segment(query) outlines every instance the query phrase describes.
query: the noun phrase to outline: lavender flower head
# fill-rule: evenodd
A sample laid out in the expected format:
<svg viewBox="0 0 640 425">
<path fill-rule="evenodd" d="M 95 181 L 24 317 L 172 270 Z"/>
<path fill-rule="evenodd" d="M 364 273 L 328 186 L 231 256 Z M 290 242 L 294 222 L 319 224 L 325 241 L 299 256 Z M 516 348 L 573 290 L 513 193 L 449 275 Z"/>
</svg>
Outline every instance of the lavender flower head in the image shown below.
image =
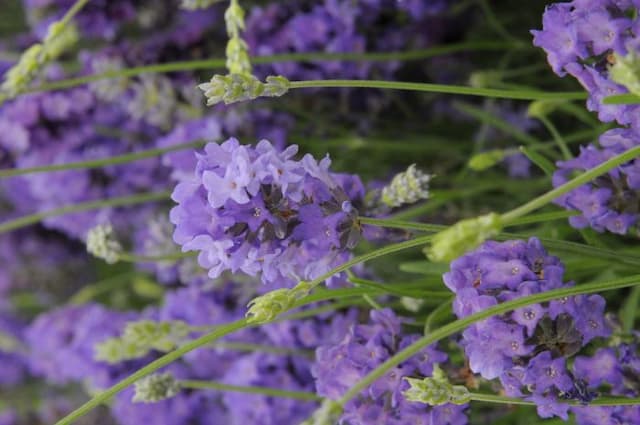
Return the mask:
<svg viewBox="0 0 640 425">
<path fill-rule="evenodd" d="M 328 157 L 318 162 L 310 155 L 306 155 L 299 161 L 292 159 L 297 151 L 295 144 L 280 153 L 265 139 L 253 147 L 241 145 L 234 138 L 219 145 L 211 142 L 197 155 L 198 161 L 193 177 L 180 182 L 171 196 L 179 204 L 171 210 L 170 219 L 176 226 L 173 239 L 186 251 L 199 251 L 198 261 L 201 266 L 209 270 L 209 276 L 214 279 L 227 270 L 234 272 L 240 271 L 253 276 L 260 275 L 262 282 L 279 286 L 290 286 L 304 279 L 314 279 L 344 260 L 358 240 L 360 233 L 356 210 L 353 204 L 359 200 L 350 198 L 338 182 L 356 182 L 357 187 L 363 187 L 356 177 L 337 176 L 329 172 L 330 161 Z M 362 190 L 353 191 L 360 195 Z"/>
<path fill-rule="evenodd" d="M 633 160 L 616 168 L 586 184 L 556 199 L 555 203 L 567 209 L 578 211 L 582 214 L 570 218 L 570 224 L 576 228 L 583 228 L 588 226 L 599 232 L 606 230 L 610 232 L 625 235 L 637 222 L 640 211 L 640 161 Z M 553 177 L 554 186 L 560 186 L 572 177 L 572 173 L 577 171 L 582 172 L 590 169 L 636 145 L 638 138 L 637 133 L 630 129 L 614 129 L 606 132 L 600 137 L 600 148 L 590 145 L 582 148 L 580 153 L 576 158 L 558 163 L 558 168 Z"/>
<path fill-rule="evenodd" d="M 316 352 L 316 362 L 312 372 L 316 380 L 317 394 L 336 401 L 342 396 L 358 381 L 397 352 L 416 340 L 420 336 L 402 334 L 400 321 L 390 309 L 371 311 L 371 322 L 366 325 L 351 325 L 338 343 L 319 346 Z M 467 423 L 464 406 L 449 404 L 433 407 L 408 401 L 402 393 L 410 386 L 403 378 L 410 376 L 432 376 L 434 364 L 446 361 L 447 355 L 433 347 L 428 347 L 417 355 L 394 368 L 364 391 L 361 396 L 347 403 L 344 408 L 340 423 L 347 423 L 351 425 L 395 424 L 454 425 Z"/>
<path fill-rule="evenodd" d="M 575 0 L 571 2 L 550 4 L 543 15 L 543 30 L 531 31 L 534 36 L 533 44 L 545 50 L 550 65 L 555 73 L 561 76 L 569 74 L 576 78 L 590 94 L 587 103 L 588 110 L 597 111 L 600 119 L 605 122 L 615 121 L 623 125 L 640 126 L 640 105 L 606 105 L 601 102 L 603 98 L 612 95 L 624 93 L 628 91 L 624 86 L 616 83 L 612 78 L 610 67 L 615 61 L 615 55 L 624 56 L 638 52 L 638 37 L 638 2 L 631 0 Z"/>
<path fill-rule="evenodd" d="M 566 418 L 568 406 L 559 404 L 557 399 L 574 388 L 575 380 L 566 367 L 566 360 L 595 338 L 608 336 L 611 332 L 604 320 L 605 299 L 598 295 L 582 295 L 541 304 L 532 305 L 473 324 L 463 332 L 461 343 L 469 360 L 471 370 L 487 379 L 500 378 L 507 394 L 516 397 L 527 396 L 538 404 L 538 412 L 543 417 L 557 415 Z M 548 255 L 538 239 L 532 238 L 527 241 L 487 242 L 475 250 L 452 262 L 450 271 L 443 276 L 444 282 L 456 295 L 452 310 L 460 318 L 482 311 L 494 305 L 525 296 L 571 285 L 563 282 L 564 267 L 558 258 Z"/>
</svg>

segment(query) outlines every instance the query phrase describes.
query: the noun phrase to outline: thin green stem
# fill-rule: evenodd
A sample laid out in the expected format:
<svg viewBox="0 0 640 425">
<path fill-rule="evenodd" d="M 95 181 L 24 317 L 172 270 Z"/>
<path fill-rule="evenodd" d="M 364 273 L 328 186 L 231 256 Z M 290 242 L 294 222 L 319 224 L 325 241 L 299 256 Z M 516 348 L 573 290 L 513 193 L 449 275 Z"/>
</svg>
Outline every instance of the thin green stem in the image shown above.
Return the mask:
<svg viewBox="0 0 640 425">
<path fill-rule="evenodd" d="M 426 347 L 461 331 L 475 323 L 496 315 L 503 314 L 516 309 L 530 305 L 581 294 L 586 294 L 619 289 L 640 284 L 640 274 L 607 282 L 600 282 L 570 287 L 561 288 L 520 298 L 496 305 L 482 311 L 454 321 L 435 330 L 397 353 L 379 366 L 350 388 L 338 402 L 343 406 L 384 375 L 391 369 L 412 357 Z"/>
<path fill-rule="evenodd" d="M 566 210 L 560 210 L 546 213 L 534 214 L 528 215 L 514 220 L 508 225 L 509 227 L 516 226 L 538 223 L 552 221 L 569 218 L 580 214 L 580 211 Z"/>
<path fill-rule="evenodd" d="M 181 387 L 185 388 L 207 390 L 215 390 L 233 392 L 237 392 L 249 394 L 262 395 L 274 397 L 287 398 L 308 401 L 319 401 L 323 399 L 322 397 L 310 392 L 284 390 L 266 387 L 254 386 L 241 386 L 212 381 L 184 380 L 180 380 L 179 383 Z"/>
<path fill-rule="evenodd" d="M 640 257 L 616 251 L 609 250 L 568 241 L 539 237 L 539 239 L 547 248 L 593 258 L 606 259 L 622 264 L 630 265 L 637 267 L 640 262 Z M 398 228 L 408 230 L 417 230 L 432 233 L 436 233 L 447 228 L 447 226 L 434 224 L 410 222 L 391 219 L 377 219 L 366 217 L 360 217 L 361 223 L 391 228 Z M 528 239 L 531 235 L 501 232 L 495 239 L 499 240 L 522 239 Z M 515 220 L 504 227 L 508 227 L 522 224 L 526 217 L 521 220 Z"/>
<path fill-rule="evenodd" d="M 622 94 L 605 97 L 601 102 L 605 105 L 617 105 L 640 104 L 640 96 L 629 93 L 625 93 L 627 94 Z"/>
<path fill-rule="evenodd" d="M 90 0 L 78 0 L 66 13 L 63 17 L 59 22 L 65 28 L 71 20 L 76 16 L 89 1 Z"/>
<path fill-rule="evenodd" d="M 523 400 L 523 399 L 490 394 L 470 392 L 472 402 L 475 401 L 500 404 L 525 405 L 536 406 L 535 402 Z M 640 404 L 640 398 L 629 398 L 614 396 L 606 396 L 604 397 L 600 397 L 588 403 L 588 406 L 613 406 L 636 405 Z M 566 401 L 566 404 L 574 406 L 583 406 L 585 405 L 578 401 Z"/>
<path fill-rule="evenodd" d="M 424 334 L 426 335 L 431 332 L 433 323 L 437 320 L 441 318 L 441 316 L 445 314 L 445 312 L 450 311 L 453 299 L 451 296 L 448 300 L 442 303 L 431 312 L 427 317 L 425 321 L 424 330 Z"/>
<path fill-rule="evenodd" d="M 549 132 L 566 160 L 568 160 L 573 157 L 569 149 L 565 140 L 559 132 L 553 123 L 544 115 L 539 116 L 535 117 L 542 122 Z"/>
<path fill-rule="evenodd" d="M 305 350 L 288 348 L 273 346 L 252 343 L 219 341 L 212 344 L 217 348 L 223 348 L 229 350 L 245 352 L 261 352 L 280 355 L 291 355 L 312 358 L 315 353 L 311 350 Z M 208 331 L 210 331 L 212 327 L 208 327 Z"/>
<path fill-rule="evenodd" d="M 428 235 L 413 239 L 385 246 L 354 258 L 333 269 L 308 283 L 310 288 L 313 288 L 335 275 L 347 270 L 356 265 L 362 263 L 387 255 L 407 249 L 424 245 L 431 240 L 432 236 Z"/>
<path fill-rule="evenodd" d="M 243 319 L 221 326 L 214 331 L 201 337 L 189 342 L 173 351 L 166 354 L 143 367 L 106 390 L 100 392 L 95 395 L 87 402 L 69 414 L 58 421 L 55 425 L 69 425 L 95 408 L 104 403 L 120 392 L 140 379 L 145 377 L 153 373 L 159 369 L 177 360 L 186 354 L 200 347 L 211 343 L 222 337 L 249 326 L 246 319 Z"/>
<path fill-rule="evenodd" d="M 478 0 L 478 4 L 479 4 L 482 10 L 487 22 L 497 35 L 499 35 L 506 40 L 519 41 L 519 40 L 510 34 L 502 24 L 496 16 L 486 0 Z"/>
<path fill-rule="evenodd" d="M 567 193 L 618 166 L 627 162 L 640 155 L 640 146 L 636 146 L 616 156 L 589 170 L 560 186 L 540 196 L 521 206 L 503 214 L 501 218 L 503 223 L 507 224 L 514 220 L 523 216 L 551 202 L 563 194 Z"/>
<path fill-rule="evenodd" d="M 182 259 L 194 257 L 198 254 L 195 252 L 177 252 L 166 254 L 153 256 L 139 255 L 131 253 L 123 252 L 118 255 L 118 260 L 126 262 L 139 263 L 164 262 L 174 262 Z"/>
<path fill-rule="evenodd" d="M 406 51 L 359 53 L 335 53 L 315 52 L 282 54 L 252 57 L 251 61 L 255 64 L 263 64 L 312 61 L 347 61 L 351 62 L 382 61 L 408 61 L 425 59 L 431 57 L 465 51 L 479 51 L 502 50 L 506 48 L 520 48 L 525 47 L 508 42 L 486 41 L 479 40 L 434 47 L 425 49 Z M 175 62 L 128 68 L 47 83 L 30 89 L 29 92 L 36 92 L 69 88 L 105 79 L 111 79 L 136 76 L 147 73 L 164 73 L 201 70 L 221 69 L 225 67 L 226 59 L 222 58 Z"/>
<path fill-rule="evenodd" d="M 466 114 L 511 136 L 518 141 L 527 145 L 535 146 L 543 143 L 536 138 L 524 132 L 517 127 L 505 120 L 485 110 L 466 103 L 458 102 L 453 103 L 454 108 Z"/>
<path fill-rule="evenodd" d="M 310 80 L 306 81 L 291 81 L 288 89 L 319 88 L 363 88 L 386 89 L 415 91 L 476 96 L 507 99 L 532 100 L 550 100 L 565 99 L 569 100 L 580 99 L 586 99 L 588 93 L 584 92 L 546 92 L 535 90 L 506 90 L 465 86 L 447 85 L 424 83 L 407 82 L 376 80 Z"/>
<path fill-rule="evenodd" d="M 68 301 L 69 304 L 77 304 L 75 305 L 83 304 L 93 299 L 97 296 L 111 291 L 116 287 L 127 285 L 130 285 L 131 280 L 137 276 L 141 276 L 145 274 L 138 272 L 126 272 L 85 286 L 72 296 Z"/>
<path fill-rule="evenodd" d="M 103 167 L 128 163 L 148 158 L 159 156 L 169 152 L 200 147 L 206 143 L 202 141 L 192 142 L 174 145 L 164 148 L 158 148 L 120 155 L 102 159 L 82 161 L 64 164 L 58 164 L 25 168 L 17 168 L 0 170 L 0 178 L 29 174 L 47 172 L 51 172 L 76 169 L 89 169 Z"/>
<path fill-rule="evenodd" d="M 45 219 L 71 213 L 81 212 L 110 207 L 120 207 L 134 205 L 143 203 L 169 200 L 170 192 L 152 192 L 150 193 L 142 193 L 134 195 L 95 201 L 84 202 L 47 211 L 24 216 L 16 219 L 6 221 L 0 224 L 0 234 L 4 233 L 35 224 Z"/>
</svg>

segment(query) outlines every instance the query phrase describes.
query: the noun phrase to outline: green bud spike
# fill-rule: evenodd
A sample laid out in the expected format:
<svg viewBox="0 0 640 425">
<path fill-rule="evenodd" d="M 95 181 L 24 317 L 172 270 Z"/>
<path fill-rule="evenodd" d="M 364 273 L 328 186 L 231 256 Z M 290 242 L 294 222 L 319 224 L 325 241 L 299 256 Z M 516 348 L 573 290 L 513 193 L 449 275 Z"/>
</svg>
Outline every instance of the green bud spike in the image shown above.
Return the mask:
<svg viewBox="0 0 640 425">
<path fill-rule="evenodd" d="M 486 215 L 460 221 L 446 229 L 433 236 L 431 246 L 425 249 L 425 253 L 430 260 L 434 262 L 449 262 L 461 256 L 468 251 L 475 248 L 487 239 L 499 233 L 502 229 L 501 216 L 495 213 L 490 213 Z"/>
<path fill-rule="evenodd" d="M 322 403 L 320 407 L 315 411 L 311 417 L 300 425 L 333 425 L 337 423 L 342 412 L 342 406 L 337 402 L 329 399 L 325 399 Z"/>
<path fill-rule="evenodd" d="M 206 105 L 211 106 L 221 102 L 226 104 L 255 99 L 262 96 L 269 97 L 276 97 L 281 96 L 287 92 L 290 84 L 288 80 L 281 76 L 273 76 L 267 77 L 266 83 L 261 82 L 255 77 L 251 75 L 239 74 L 230 74 L 228 75 L 214 75 L 210 82 L 199 85 L 199 88 L 204 91 L 208 100 Z"/>
<path fill-rule="evenodd" d="M 182 0 L 180 7 L 184 9 L 190 10 L 205 9 L 215 4 L 224 1 L 222 0 Z"/>
<path fill-rule="evenodd" d="M 634 50 L 631 50 L 627 56 L 622 56 L 616 53 L 613 53 L 614 63 L 609 69 L 609 77 L 615 82 L 624 86 L 632 93 L 636 95 L 640 95 L 640 58 Z"/>
<path fill-rule="evenodd" d="M 530 117 L 536 118 L 545 117 L 549 115 L 565 102 L 564 100 L 538 100 L 530 103 L 528 107 L 527 114 Z"/>
<path fill-rule="evenodd" d="M 482 152 L 471 157 L 468 163 L 469 168 L 475 171 L 483 171 L 487 169 L 492 167 L 502 161 L 505 157 L 505 150 L 492 150 L 490 151 Z"/>
<path fill-rule="evenodd" d="M 246 315 L 248 319 L 249 323 L 256 324 L 266 323 L 272 320 L 280 314 L 292 308 L 295 302 L 307 295 L 313 287 L 309 282 L 303 281 L 291 289 L 280 289 L 269 292 L 250 301 Z"/>
<path fill-rule="evenodd" d="M 454 404 L 465 404 L 471 401 L 471 395 L 466 387 L 459 385 L 452 385 L 439 367 L 435 364 L 434 369 L 433 376 L 422 379 L 411 378 L 407 377 L 403 378 L 409 383 L 410 388 L 403 392 L 407 400 L 435 406 L 451 403 Z"/>
</svg>

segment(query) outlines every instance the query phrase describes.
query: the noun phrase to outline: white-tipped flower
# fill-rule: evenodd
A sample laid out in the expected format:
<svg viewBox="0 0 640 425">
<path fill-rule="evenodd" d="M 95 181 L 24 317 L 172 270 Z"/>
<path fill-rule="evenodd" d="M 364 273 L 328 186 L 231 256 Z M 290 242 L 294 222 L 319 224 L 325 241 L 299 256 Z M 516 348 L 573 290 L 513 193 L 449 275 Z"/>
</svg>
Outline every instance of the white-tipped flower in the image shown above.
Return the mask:
<svg viewBox="0 0 640 425">
<path fill-rule="evenodd" d="M 133 403 L 152 403 L 164 400 L 173 397 L 179 393 L 180 389 L 180 383 L 169 373 L 161 373 L 159 374 L 154 374 L 141 379 L 134 384 L 135 389 L 135 393 L 132 399 Z"/>
<path fill-rule="evenodd" d="M 412 204 L 421 200 L 428 199 L 429 195 L 429 183 L 432 177 L 431 175 L 423 173 L 421 170 L 417 169 L 415 164 L 411 164 L 406 171 L 398 174 L 392 179 L 391 183 L 382 189 L 381 199 L 384 204 L 390 207 L 398 207 L 407 204 Z"/>
<path fill-rule="evenodd" d="M 458 385 L 452 385 L 439 367 L 436 364 L 434 367 L 433 376 L 422 379 L 408 378 L 403 378 L 409 383 L 410 388 L 404 391 L 403 394 L 407 400 L 414 402 L 418 402 L 434 406 L 451 403 L 454 404 L 465 404 L 471 401 L 471 395 L 466 387 Z"/>
<path fill-rule="evenodd" d="M 104 260 L 109 264 L 113 264 L 117 262 L 122 251 L 122 247 L 116 238 L 112 226 L 109 224 L 100 224 L 89 230 L 86 240 L 87 251 L 93 255 Z"/>
<path fill-rule="evenodd" d="M 132 98 L 127 105 L 127 111 L 136 119 L 144 120 L 150 124 L 160 127 L 165 127 L 171 122 L 171 118 L 176 108 L 177 104 L 176 94 L 173 88 L 172 82 L 167 77 L 159 75 L 153 75 L 145 74 L 137 81 L 131 85 L 132 92 Z"/>
</svg>

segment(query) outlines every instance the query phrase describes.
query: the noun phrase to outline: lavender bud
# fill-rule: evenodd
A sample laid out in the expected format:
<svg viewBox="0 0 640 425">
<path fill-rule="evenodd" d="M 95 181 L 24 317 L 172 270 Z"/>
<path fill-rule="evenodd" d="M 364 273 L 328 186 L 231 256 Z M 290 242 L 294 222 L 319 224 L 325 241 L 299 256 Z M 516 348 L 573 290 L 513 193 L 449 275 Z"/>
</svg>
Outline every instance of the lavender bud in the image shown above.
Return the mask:
<svg viewBox="0 0 640 425">
<path fill-rule="evenodd" d="M 122 252 L 122 247 L 115 237 L 113 229 L 110 224 L 100 224 L 89 230 L 86 239 L 86 246 L 88 252 L 98 258 L 102 259 L 109 264 L 114 264 L 118 261 L 119 257 Z"/>
<path fill-rule="evenodd" d="M 132 399 L 133 403 L 152 403 L 164 400 L 173 397 L 179 393 L 180 389 L 179 382 L 169 373 L 163 373 L 161 374 L 153 374 L 138 381 L 134 384 L 135 388 L 135 393 Z"/>
<path fill-rule="evenodd" d="M 391 183 L 382 189 L 382 195 L 381 199 L 384 204 L 390 207 L 398 207 L 407 204 L 411 204 L 424 199 L 428 199 L 429 195 L 428 185 L 432 176 L 424 173 L 416 168 L 416 164 L 411 164 L 406 171 L 398 174 L 392 179 Z"/>
</svg>

